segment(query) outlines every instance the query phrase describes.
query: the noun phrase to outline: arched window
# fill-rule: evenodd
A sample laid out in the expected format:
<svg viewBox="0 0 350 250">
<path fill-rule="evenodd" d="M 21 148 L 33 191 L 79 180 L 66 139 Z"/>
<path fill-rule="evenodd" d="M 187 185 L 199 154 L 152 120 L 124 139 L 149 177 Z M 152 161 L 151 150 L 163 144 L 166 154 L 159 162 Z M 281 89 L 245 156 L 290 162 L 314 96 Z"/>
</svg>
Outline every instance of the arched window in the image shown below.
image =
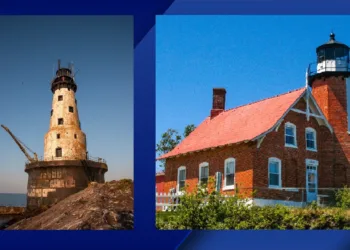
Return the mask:
<svg viewBox="0 0 350 250">
<path fill-rule="evenodd" d="M 233 189 L 235 184 L 235 159 L 233 158 L 229 158 L 225 160 L 224 178 L 224 185 L 223 190 Z"/>
<path fill-rule="evenodd" d="M 186 177 L 186 167 L 184 166 L 182 166 L 178 168 L 177 182 L 177 186 L 176 191 L 178 192 L 183 191 L 181 190 L 185 187 Z"/>
<path fill-rule="evenodd" d="M 205 184 L 209 183 L 208 182 L 209 174 L 209 164 L 206 162 L 204 162 L 199 165 L 199 183 L 200 185 Z"/>
<path fill-rule="evenodd" d="M 282 180 L 281 175 L 282 177 L 281 168 L 281 160 L 277 158 L 273 157 L 270 157 L 268 160 L 268 186 L 271 188 L 278 188 L 282 187 Z"/>
<path fill-rule="evenodd" d="M 289 122 L 285 123 L 285 146 L 288 147 L 292 147 L 296 148 L 297 147 L 296 130 L 296 126 L 292 123 Z"/>
<path fill-rule="evenodd" d="M 310 127 L 309 127 L 305 129 L 306 145 L 306 149 L 312 151 L 317 151 L 317 145 L 316 130 Z"/>
</svg>

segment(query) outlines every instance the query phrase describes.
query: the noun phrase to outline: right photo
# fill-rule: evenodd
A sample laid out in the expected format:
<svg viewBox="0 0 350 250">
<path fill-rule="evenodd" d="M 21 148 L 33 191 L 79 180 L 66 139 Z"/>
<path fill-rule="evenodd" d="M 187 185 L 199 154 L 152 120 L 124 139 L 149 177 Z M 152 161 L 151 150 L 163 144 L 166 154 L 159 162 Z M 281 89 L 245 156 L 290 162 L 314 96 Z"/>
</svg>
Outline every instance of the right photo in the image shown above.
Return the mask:
<svg viewBox="0 0 350 250">
<path fill-rule="evenodd" d="M 347 25 L 350 20 L 350 16 L 204 16 L 156 16 L 156 143 L 155 188 L 156 228 L 161 229 L 210 229 L 214 230 L 275 229 L 350 229 L 350 101 L 350 78 L 349 55 L 350 36 Z"/>
</svg>

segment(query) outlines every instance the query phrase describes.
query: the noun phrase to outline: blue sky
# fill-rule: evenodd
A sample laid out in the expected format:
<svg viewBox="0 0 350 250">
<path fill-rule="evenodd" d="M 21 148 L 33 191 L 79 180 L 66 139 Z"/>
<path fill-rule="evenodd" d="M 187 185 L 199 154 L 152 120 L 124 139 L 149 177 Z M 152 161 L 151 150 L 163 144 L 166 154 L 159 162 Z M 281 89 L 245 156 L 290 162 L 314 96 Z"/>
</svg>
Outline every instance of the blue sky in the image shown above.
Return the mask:
<svg viewBox="0 0 350 250">
<path fill-rule="evenodd" d="M 156 143 L 160 140 L 161 134 L 169 128 L 177 129 L 182 135 L 185 126 L 192 123 L 198 125 L 209 115 L 212 104 L 212 88 L 217 87 L 223 87 L 227 89 L 226 100 L 226 108 L 231 108 L 282 93 L 305 86 L 305 74 L 308 64 L 316 62 L 316 47 L 328 41 L 331 30 L 336 34 L 336 40 L 350 45 L 350 35 L 348 27 L 350 16 L 228 16 L 182 16 L 170 15 L 168 16 L 157 16 L 156 23 Z"/>
<path fill-rule="evenodd" d="M 52 96 L 49 83 L 53 76 L 53 69 L 57 70 L 57 60 L 61 59 L 61 66 L 67 66 L 70 61 L 74 63 L 75 69 L 79 71 L 76 76 L 78 87 L 76 95 L 82 130 L 86 133 L 89 155 L 106 159 L 110 170 L 106 174 L 106 180 L 125 178 L 133 178 L 133 17 L 126 16 L 1 16 L 0 21 L 0 123 L 5 125 L 22 141 L 39 155 L 43 155 L 44 134 L 49 130 L 50 115 Z M 9 135 L 1 127 L 0 134 L 0 193 L 26 193 L 27 175 L 24 171 L 24 165 L 26 158 Z"/>
</svg>

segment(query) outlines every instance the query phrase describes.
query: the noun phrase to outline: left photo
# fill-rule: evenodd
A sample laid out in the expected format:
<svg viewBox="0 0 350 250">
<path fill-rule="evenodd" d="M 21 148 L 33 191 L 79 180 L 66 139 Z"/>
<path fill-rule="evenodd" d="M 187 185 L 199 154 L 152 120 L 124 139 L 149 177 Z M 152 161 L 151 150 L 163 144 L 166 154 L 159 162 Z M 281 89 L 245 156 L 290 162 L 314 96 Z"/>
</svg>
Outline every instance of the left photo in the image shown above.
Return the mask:
<svg viewBox="0 0 350 250">
<path fill-rule="evenodd" d="M 133 229 L 134 213 L 133 154 L 133 16 L 0 16 L 0 23 L 0 121 L 0 230 L 106 230 Z"/>
</svg>

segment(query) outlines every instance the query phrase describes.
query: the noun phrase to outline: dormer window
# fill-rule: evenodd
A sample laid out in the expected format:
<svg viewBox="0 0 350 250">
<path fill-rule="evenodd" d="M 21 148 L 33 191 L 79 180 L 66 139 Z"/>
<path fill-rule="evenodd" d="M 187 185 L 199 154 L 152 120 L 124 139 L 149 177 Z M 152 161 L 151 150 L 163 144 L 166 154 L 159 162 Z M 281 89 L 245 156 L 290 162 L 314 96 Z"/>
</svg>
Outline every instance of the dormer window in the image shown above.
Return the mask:
<svg viewBox="0 0 350 250">
<path fill-rule="evenodd" d="M 297 147 L 296 132 L 296 126 L 294 124 L 287 122 L 285 125 L 285 146 L 287 147 L 291 147 L 295 148 Z"/>
<path fill-rule="evenodd" d="M 316 131 L 312 128 L 308 127 L 305 132 L 306 142 L 306 149 L 312 151 L 317 151 L 316 135 Z"/>
</svg>

